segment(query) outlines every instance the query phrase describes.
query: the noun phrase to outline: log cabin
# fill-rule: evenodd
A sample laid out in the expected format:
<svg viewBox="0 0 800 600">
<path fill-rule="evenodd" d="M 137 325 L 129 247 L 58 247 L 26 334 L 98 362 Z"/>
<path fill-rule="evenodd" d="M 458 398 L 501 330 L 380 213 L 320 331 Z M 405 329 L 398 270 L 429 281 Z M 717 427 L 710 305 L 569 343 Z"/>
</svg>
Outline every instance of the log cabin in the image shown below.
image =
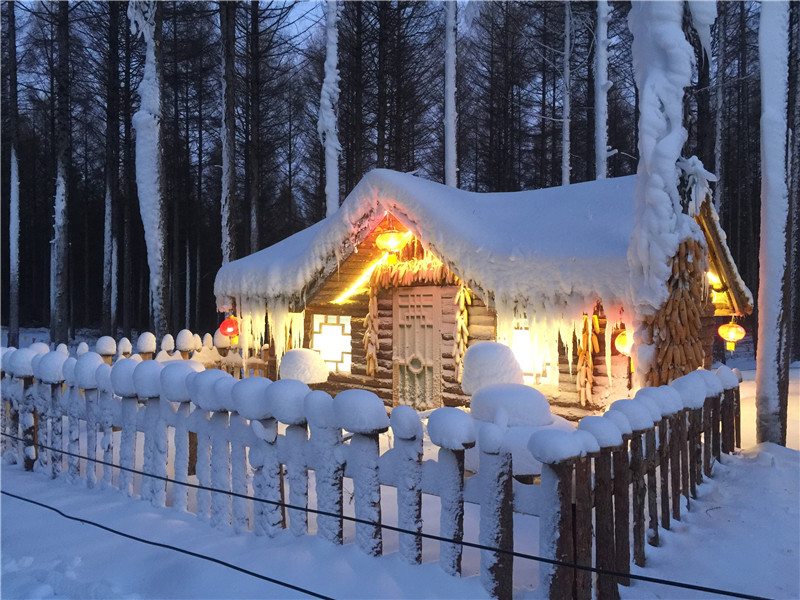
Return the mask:
<svg viewBox="0 0 800 600">
<path fill-rule="evenodd" d="M 468 346 L 483 341 L 499 341 L 512 347 L 529 383 L 544 392 L 556 413 L 575 419 L 630 393 L 630 361 L 617 337 L 634 326 L 628 255 L 633 225 L 633 198 L 636 175 L 547 189 L 509 193 L 471 193 L 391 170 L 375 170 L 366 175 L 333 215 L 265 249 L 222 266 L 214 285 L 218 309 L 240 317 L 242 337 L 255 347 L 268 342 L 274 377 L 281 355 L 290 347 L 309 347 L 320 352 L 331 370 L 328 382 L 321 387 L 332 393 L 354 387 L 375 391 L 388 405 L 408 404 L 419 410 L 469 405 L 460 383 L 463 356 Z M 712 204 L 707 198 L 696 213 L 693 238 L 682 241 L 673 261 L 670 302 L 643 325 L 660 343 L 658 368 L 644 378 L 648 385 L 659 385 L 696 368 L 710 365 L 716 316 L 742 316 L 752 311 L 752 296 L 736 270 Z"/>
</svg>

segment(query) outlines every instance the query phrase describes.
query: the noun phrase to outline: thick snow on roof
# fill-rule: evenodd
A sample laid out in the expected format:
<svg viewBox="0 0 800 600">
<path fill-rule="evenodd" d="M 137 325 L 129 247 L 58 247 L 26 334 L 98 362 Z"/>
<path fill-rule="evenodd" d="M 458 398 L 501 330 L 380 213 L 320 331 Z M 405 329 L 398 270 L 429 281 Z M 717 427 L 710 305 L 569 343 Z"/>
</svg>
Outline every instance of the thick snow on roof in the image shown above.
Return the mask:
<svg viewBox="0 0 800 600">
<path fill-rule="evenodd" d="M 333 273 L 338 266 L 382 219 L 387 210 L 470 287 L 499 311 L 517 305 L 518 312 L 544 310 L 554 317 L 583 310 L 599 297 L 611 303 L 628 304 L 629 286 L 627 255 L 633 223 L 633 195 L 635 176 L 603 180 L 540 190 L 509 193 L 470 193 L 410 175 L 386 170 L 374 170 L 365 176 L 334 215 L 266 249 L 222 266 L 216 277 L 215 292 L 219 309 L 230 309 L 234 298 L 239 307 L 266 303 L 268 307 L 289 302 L 301 310 L 309 290 L 317 279 Z"/>
</svg>

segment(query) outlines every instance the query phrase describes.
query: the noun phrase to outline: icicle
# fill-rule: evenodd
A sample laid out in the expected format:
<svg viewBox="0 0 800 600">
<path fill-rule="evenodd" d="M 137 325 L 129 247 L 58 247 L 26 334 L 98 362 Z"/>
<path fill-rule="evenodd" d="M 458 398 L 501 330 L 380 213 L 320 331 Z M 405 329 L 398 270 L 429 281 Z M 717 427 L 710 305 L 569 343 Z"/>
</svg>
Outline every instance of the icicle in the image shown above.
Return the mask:
<svg viewBox="0 0 800 600">
<path fill-rule="evenodd" d="M 609 393 L 613 388 L 613 382 L 611 366 L 611 343 L 613 327 L 611 319 L 606 316 L 605 339 L 605 362 L 609 385 Z"/>
</svg>

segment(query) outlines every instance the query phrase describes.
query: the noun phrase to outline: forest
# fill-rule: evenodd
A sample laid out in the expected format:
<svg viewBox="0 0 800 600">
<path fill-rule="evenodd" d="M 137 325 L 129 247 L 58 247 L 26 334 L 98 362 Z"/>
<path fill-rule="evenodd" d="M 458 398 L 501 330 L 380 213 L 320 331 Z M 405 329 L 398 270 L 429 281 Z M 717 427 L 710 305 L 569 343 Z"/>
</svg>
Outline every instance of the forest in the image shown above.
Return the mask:
<svg viewBox="0 0 800 600">
<path fill-rule="evenodd" d="M 2 322 L 9 323 L 10 281 L 18 279 L 19 325 L 46 327 L 56 320 L 71 333 L 82 327 L 125 337 L 146 329 L 212 331 L 219 322 L 213 295 L 214 277 L 223 260 L 223 238 L 229 241 L 226 260 L 241 257 L 278 241 L 325 217 L 325 152 L 317 129 L 326 50 L 324 2 L 157 2 L 154 6 L 154 50 L 160 69 L 160 154 L 163 201 L 158 221 L 164 232 L 164 322 L 154 324 L 148 295 L 150 275 L 135 169 L 136 115 L 142 99 L 138 91 L 145 69 L 145 40 L 131 27 L 127 2 L 2 2 Z M 459 2 L 456 38 L 457 186 L 473 191 L 511 191 L 540 188 L 636 173 L 638 159 L 637 102 L 628 25 L 629 2 L 608 2 L 607 85 L 596 80 L 598 6 L 596 2 Z M 341 2 L 338 29 L 339 98 L 335 107 L 339 144 L 339 196 L 342 200 L 369 169 L 388 168 L 445 181 L 445 2 L 391 1 Z M 694 29 L 684 28 L 696 52 L 695 78 L 684 94 L 685 157 L 695 156 L 718 178 L 713 195 L 734 259 L 755 297 L 758 287 L 761 186 L 760 127 L 759 2 L 718 2 L 708 57 Z M 800 280 L 798 276 L 800 172 L 800 114 L 798 78 L 800 3 L 790 5 L 789 128 L 790 263 L 793 353 L 800 354 Z M 607 88 L 607 151 L 605 171 L 596 163 L 596 86 Z M 18 248 L 10 244 L 11 145 L 17 153 L 19 190 Z M 234 163 L 228 217 L 222 219 L 224 133 L 232 134 Z M 18 278 L 11 277 L 13 252 L 18 256 Z"/>
</svg>

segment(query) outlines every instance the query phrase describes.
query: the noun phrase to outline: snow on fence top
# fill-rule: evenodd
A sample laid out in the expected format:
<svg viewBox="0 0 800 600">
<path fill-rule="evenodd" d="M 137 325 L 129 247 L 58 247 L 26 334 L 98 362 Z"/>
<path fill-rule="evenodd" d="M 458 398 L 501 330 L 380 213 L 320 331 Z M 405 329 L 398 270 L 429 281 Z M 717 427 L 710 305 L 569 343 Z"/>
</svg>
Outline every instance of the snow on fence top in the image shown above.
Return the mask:
<svg viewBox="0 0 800 600">
<path fill-rule="evenodd" d="M 219 310 L 231 310 L 235 302 L 239 310 L 263 319 L 265 305 L 271 310 L 302 309 L 315 283 L 330 276 L 389 212 L 468 286 L 501 312 L 510 310 L 549 311 L 556 318 L 580 313 L 601 298 L 610 304 L 629 306 L 629 282 L 627 252 L 633 225 L 632 205 L 635 176 L 603 180 L 540 190 L 509 193 L 476 193 L 460 190 L 410 175 L 382 169 L 367 174 L 333 215 L 275 245 L 222 266 L 215 280 L 215 293 Z"/>
</svg>

